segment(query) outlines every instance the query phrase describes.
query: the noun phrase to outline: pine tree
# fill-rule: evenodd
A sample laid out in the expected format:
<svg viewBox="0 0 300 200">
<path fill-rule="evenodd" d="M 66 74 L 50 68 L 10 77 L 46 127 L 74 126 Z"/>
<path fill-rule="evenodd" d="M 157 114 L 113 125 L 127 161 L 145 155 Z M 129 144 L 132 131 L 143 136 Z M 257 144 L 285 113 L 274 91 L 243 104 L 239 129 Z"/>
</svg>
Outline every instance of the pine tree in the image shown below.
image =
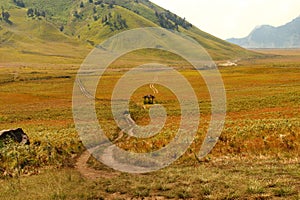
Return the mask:
<svg viewBox="0 0 300 200">
<path fill-rule="evenodd" d="M 27 11 L 27 16 L 29 17 L 33 17 L 34 15 L 34 10 L 31 8 L 30 7 Z"/>
<path fill-rule="evenodd" d="M 82 1 L 80 4 L 80 8 L 83 8 L 84 7 L 84 3 Z"/>
<path fill-rule="evenodd" d="M 7 11 L 2 11 L 2 17 L 4 21 L 9 22 L 10 22 L 9 20 L 10 16 L 10 13 Z"/>
</svg>

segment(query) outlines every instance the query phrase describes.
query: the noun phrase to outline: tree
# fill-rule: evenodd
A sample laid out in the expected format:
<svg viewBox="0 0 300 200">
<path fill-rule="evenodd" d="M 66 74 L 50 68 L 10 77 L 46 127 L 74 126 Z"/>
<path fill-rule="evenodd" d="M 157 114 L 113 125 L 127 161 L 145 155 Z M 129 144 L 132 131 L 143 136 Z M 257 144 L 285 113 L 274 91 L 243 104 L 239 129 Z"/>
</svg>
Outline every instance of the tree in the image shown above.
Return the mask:
<svg viewBox="0 0 300 200">
<path fill-rule="evenodd" d="M 78 18 L 81 18 L 80 13 L 79 15 L 78 11 L 74 11 L 74 14 L 73 14 L 76 18 L 80 19 Z"/>
<path fill-rule="evenodd" d="M 40 16 L 40 12 L 36 9 L 34 11 L 34 15 L 38 17 Z"/>
<path fill-rule="evenodd" d="M 115 29 L 119 29 L 117 25 L 117 22 L 115 21 L 114 20 L 113 25 Z"/>
<path fill-rule="evenodd" d="M 93 13 L 96 14 L 97 13 L 97 9 L 95 5 L 93 8 Z"/>
<path fill-rule="evenodd" d="M 7 11 L 2 11 L 2 17 L 4 21 L 9 22 L 10 22 L 9 20 L 10 16 L 10 13 Z"/>
<path fill-rule="evenodd" d="M 25 6 L 24 2 L 21 0 L 13 0 L 14 3 L 18 6 L 24 8 Z"/>
<path fill-rule="evenodd" d="M 99 5 L 103 3 L 103 1 L 102 0 L 98 0 L 94 2 L 95 5 Z"/>
<path fill-rule="evenodd" d="M 80 8 L 83 8 L 84 7 L 84 3 L 82 1 L 80 4 Z"/>
<path fill-rule="evenodd" d="M 107 15 L 104 15 L 102 18 L 102 23 L 106 23 L 108 20 Z"/>
<path fill-rule="evenodd" d="M 30 7 L 27 11 L 27 16 L 29 17 L 33 17 L 34 15 L 34 10 L 31 8 Z"/>
<path fill-rule="evenodd" d="M 127 19 L 123 19 L 121 24 L 122 26 L 122 28 L 128 28 L 128 26 L 126 20 Z"/>
<path fill-rule="evenodd" d="M 114 7 L 115 2 L 113 1 L 109 3 L 109 9 L 115 8 Z"/>
<path fill-rule="evenodd" d="M 44 11 L 42 11 L 41 14 L 42 17 L 46 17 L 46 12 Z"/>
</svg>

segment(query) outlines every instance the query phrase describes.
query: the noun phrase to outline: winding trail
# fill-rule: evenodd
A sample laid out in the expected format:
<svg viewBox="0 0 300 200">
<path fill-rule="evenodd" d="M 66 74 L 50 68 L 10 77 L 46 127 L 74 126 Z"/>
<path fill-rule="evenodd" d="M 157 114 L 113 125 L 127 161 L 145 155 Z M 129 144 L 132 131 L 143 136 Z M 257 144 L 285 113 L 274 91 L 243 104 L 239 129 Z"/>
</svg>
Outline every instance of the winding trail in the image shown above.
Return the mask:
<svg viewBox="0 0 300 200">
<path fill-rule="evenodd" d="M 114 171 L 116 172 L 109 172 L 102 170 L 96 170 L 88 166 L 87 163 L 91 155 L 96 149 L 104 146 L 106 144 L 102 144 L 97 146 L 83 152 L 78 158 L 75 165 L 75 169 L 81 173 L 86 179 L 90 179 L 92 180 L 100 178 L 111 178 L 120 175 L 120 172 Z M 121 169 L 124 171 L 129 171 L 135 173 L 146 170 L 147 168 L 140 167 L 117 161 L 114 157 L 114 152 L 115 144 L 108 146 L 104 150 L 101 156 L 101 160 L 109 166 L 116 169 Z M 135 121 L 131 118 L 130 114 L 124 114 L 124 120 L 128 127 L 123 129 L 119 132 L 119 136 L 112 142 L 115 143 L 123 137 L 127 128 L 129 135 L 134 135 L 133 129 L 136 125 Z M 85 87 L 82 83 L 80 79 L 78 79 L 77 84 L 82 93 L 89 99 L 96 99 Z M 150 87 L 153 91 L 155 95 L 159 91 L 155 88 L 154 84 L 150 84 Z"/>
<path fill-rule="evenodd" d="M 110 173 L 103 170 L 96 170 L 92 168 L 90 168 L 87 164 L 87 162 L 91 155 L 90 152 L 91 151 L 92 152 L 98 147 L 94 148 L 89 151 L 89 150 L 84 151 L 77 160 L 75 167 L 76 170 L 80 172 L 80 174 L 84 176 L 86 179 L 90 179 L 92 180 L 100 178 L 111 178 L 119 175 L 119 173 L 115 172 Z"/>
<path fill-rule="evenodd" d="M 92 168 L 87 165 L 87 162 L 93 152 L 97 149 L 106 145 L 108 144 L 106 143 L 107 144 L 102 144 L 85 151 L 81 154 L 77 160 L 75 167 L 75 169 L 81 173 L 86 179 L 90 179 L 92 180 L 100 178 L 109 178 L 114 177 L 120 175 L 120 172 L 114 171 L 116 172 L 107 172 L 103 170 L 96 170 Z M 102 162 L 111 167 L 117 169 L 121 169 L 125 171 L 130 171 L 134 173 L 135 172 L 144 171 L 146 168 L 136 166 L 125 163 L 122 163 L 118 161 L 114 158 L 114 153 L 113 151 L 115 147 L 114 143 L 113 145 L 107 146 L 103 152 L 100 158 L 101 158 Z M 125 121 L 128 125 L 128 127 L 124 129 L 119 132 L 119 136 L 112 142 L 115 143 L 119 140 L 124 136 L 125 129 L 129 129 L 127 134 L 132 134 L 133 128 L 136 125 L 134 121 L 131 117 L 129 113 L 123 116 Z"/>
<path fill-rule="evenodd" d="M 105 163 L 113 168 L 122 169 L 124 171 L 130 172 L 132 173 L 136 173 L 147 170 L 147 168 L 137 166 L 128 164 L 126 163 L 122 163 L 114 159 L 113 155 L 113 151 L 115 147 L 116 146 L 112 145 L 110 146 L 104 150 L 104 152 L 101 157 L 101 158 Z"/>
<path fill-rule="evenodd" d="M 159 93 L 154 84 L 150 84 L 149 86 L 151 90 L 152 88 L 152 90 L 154 94 L 158 94 Z"/>
<path fill-rule="evenodd" d="M 92 149 L 84 151 L 77 160 L 75 167 L 75 169 L 81 173 L 86 179 L 90 179 L 92 180 L 100 178 L 110 178 L 115 177 L 120 175 L 120 172 L 116 171 L 112 172 L 108 172 L 103 170 L 96 170 L 92 168 L 87 165 L 87 162 L 91 155 L 91 153 L 101 146 L 102 145 L 95 147 Z M 101 156 L 101 160 L 107 165 L 113 168 L 118 169 L 122 169 L 122 171 L 127 171 L 133 173 L 139 173 L 139 172 L 147 170 L 147 168 L 137 166 L 128 164 L 126 163 L 122 163 L 113 158 L 114 153 L 113 151 L 115 147 L 115 145 L 110 145 L 104 150 L 102 155 Z"/>
<path fill-rule="evenodd" d="M 76 79 L 76 82 L 82 93 L 89 99 L 96 99 L 85 87 L 80 79 Z"/>
</svg>

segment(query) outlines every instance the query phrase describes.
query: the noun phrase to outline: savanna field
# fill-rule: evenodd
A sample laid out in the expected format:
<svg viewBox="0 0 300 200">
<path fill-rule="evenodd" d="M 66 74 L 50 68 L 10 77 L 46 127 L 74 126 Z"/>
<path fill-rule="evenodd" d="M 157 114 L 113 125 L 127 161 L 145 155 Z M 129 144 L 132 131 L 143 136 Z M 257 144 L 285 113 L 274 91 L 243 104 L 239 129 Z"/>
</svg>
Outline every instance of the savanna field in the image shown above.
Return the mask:
<svg viewBox="0 0 300 200">
<path fill-rule="evenodd" d="M 72 112 L 72 94 L 75 77 L 80 64 L 58 64 L 60 65 L 17 63 L 2 63 L 0 69 L 0 130 L 4 129 L 22 127 L 32 141 L 29 146 L 10 144 L 1 146 L 0 170 L 2 191 L 0 195 L 0 199 L 64 199 L 265 199 L 300 199 L 300 163 L 299 159 L 300 141 L 300 58 L 300 50 L 270 50 L 266 52 L 257 50 L 270 55 L 261 58 L 240 60 L 237 66 L 220 68 L 227 95 L 227 113 L 225 125 L 221 137 L 212 152 L 200 161 L 194 156 L 199 150 L 210 119 L 210 97 L 204 82 L 194 70 L 190 70 L 188 64 L 173 55 L 152 51 L 146 54 L 142 51 L 128 54 L 116 61 L 100 80 L 97 95 L 96 109 L 99 122 L 103 127 L 107 135 L 112 141 L 118 137 L 120 132 L 111 115 L 109 102 L 114 85 L 125 71 L 150 60 L 173 66 L 189 80 L 197 94 L 201 111 L 200 124 L 197 135 L 192 145 L 182 157 L 171 165 L 156 172 L 141 174 L 132 174 L 117 172 L 90 158 L 87 163 L 89 169 L 97 169 L 98 178 L 86 177 L 75 168 L 76 162 L 85 149 L 75 128 Z M 180 107 L 173 93 L 164 87 L 157 85 L 156 102 L 167 107 L 168 119 L 162 133 L 146 141 L 135 139 L 125 135 L 116 144 L 122 148 L 138 152 L 145 152 L 161 148 L 173 138 L 180 121 Z M 139 125 L 149 123 L 148 108 L 143 106 L 143 95 L 153 92 L 148 85 L 137 90 L 131 97 L 130 110 L 132 116 Z M 105 90 L 100 85 L 105 84 Z"/>
<path fill-rule="evenodd" d="M 23 145 L 12 142 L 0 142 L 0 200 L 37 199 L 67 200 L 80 199 L 84 200 L 105 199 L 277 199 L 300 200 L 300 49 L 260 49 L 248 50 L 222 40 L 202 31 L 177 15 L 146 0 L 23 0 L 0 0 L 0 130 L 22 128 L 30 140 L 30 145 Z M 196 156 L 206 135 L 211 117 L 211 101 L 207 86 L 198 72 L 179 56 L 160 50 L 147 49 L 131 52 L 122 56 L 111 64 L 99 81 L 95 97 L 95 108 L 98 121 L 108 138 L 119 147 L 127 151 L 141 153 L 155 151 L 164 147 L 174 139 L 181 121 L 181 112 L 179 102 L 171 90 L 158 84 L 141 86 L 131 95 L 129 111 L 132 117 L 138 125 L 146 125 L 150 122 L 149 111 L 153 105 L 144 105 L 143 96 L 151 94 L 155 95 L 154 103 L 164 106 L 168 115 L 164 127 L 159 134 L 147 139 L 137 139 L 123 132 L 117 125 L 111 112 L 111 98 L 115 86 L 124 73 L 135 67 L 149 63 L 160 63 L 174 68 L 189 81 L 197 96 L 200 111 L 199 126 L 193 143 L 181 157 L 169 166 L 155 172 L 140 174 L 133 174 L 116 171 L 106 166 L 89 155 L 75 126 L 72 108 L 72 97 L 77 73 L 85 58 L 96 45 L 115 35 L 124 31 L 144 27 L 159 27 L 182 33 L 197 41 L 220 66 L 219 70 L 225 86 L 227 111 L 224 128 L 214 149 L 205 157 L 199 160 Z M 221 66 L 228 61 L 237 63 L 237 66 Z M 88 93 L 83 86 L 82 93 Z"/>
</svg>

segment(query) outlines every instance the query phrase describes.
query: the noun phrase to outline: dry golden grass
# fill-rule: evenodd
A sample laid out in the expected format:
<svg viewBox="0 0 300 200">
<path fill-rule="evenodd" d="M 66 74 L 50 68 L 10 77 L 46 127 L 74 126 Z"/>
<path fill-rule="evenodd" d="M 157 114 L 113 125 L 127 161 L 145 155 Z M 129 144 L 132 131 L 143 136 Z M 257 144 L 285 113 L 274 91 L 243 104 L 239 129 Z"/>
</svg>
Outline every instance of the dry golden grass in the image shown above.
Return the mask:
<svg viewBox="0 0 300 200">
<path fill-rule="evenodd" d="M 277 64 L 276 57 L 269 61 L 265 60 L 249 61 L 243 61 L 240 66 L 220 69 L 226 89 L 228 110 L 225 127 L 220 139 L 211 154 L 199 163 L 193 155 L 199 148 L 210 118 L 210 105 L 209 94 L 203 80 L 197 76 L 195 71 L 189 70 L 184 62 L 180 63 L 186 67 L 181 69 L 181 73 L 191 82 L 197 93 L 202 115 L 197 137 L 191 147 L 180 159 L 170 166 L 157 172 L 147 174 L 135 175 L 124 173 L 110 179 L 105 178 L 92 181 L 83 179 L 72 167 L 76 156 L 82 152 L 83 148 L 75 128 L 72 116 L 72 91 L 74 80 L 78 67 L 70 65 L 51 66 L 45 65 L 29 65 L 25 63 L 21 66 L 17 64 L 0 68 L 0 129 L 22 127 L 33 142 L 40 142 L 39 146 L 33 146 L 30 150 L 20 149 L 20 154 L 15 153 L 20 162 L 14 163 L 10 156 L 2 157 L 0 168 L 3 173 L 1 183 L 3 190 L 0 199 L 21 199 L 25 196 L 29 199 L 100 199 L 156 198 L 230 199 L 270 199 L 274 198 L 299 199 L 300 182 L 299 178 L 300 126 L 300 87 L 299 83 L 300 71 L 298 62 L 284 64 L 289 66 L 271 67 L 269 63 Z M 125 70 L 137 64 L 142 64 L 143 60 L 129 61 L 135 58 L 134 53 L 114 63 L 115 68 L 122 66 L 123 70 L 111 70 L 100 80 L 108 86 L 105 91 L 97 90 L 97 96 L 103 100 L 98 102 L 96 106 L 105 108 L 105 112 L 98 112 L 99 121 L 104 124 L 109 136 L 115 138 L 118 131 L 109 112 L 109 101 L 114 84 Z M 171 132 L 179 126 L 179 107 L 173 94 L 165 88 L 157 86 L 160 92 L 157 96 L 157 100 L 169 108 L 170 119 L 167 123 Z M 126 149 L 137 149 L 147 151 L 159 148 L 171 140 L 173 132 L 168 135 L 160 135 L 151 142 L 129 142 L 125 139 L 117 145 Z M 142 108 L 142 96 L 151 91 L 146 87 L 136 91 L 132 98 L 132 112 L 138 123 L 144 124 L 148 114 Z M 157 63 L 165 60 L 168 65 L 179 64 L 176 57 L 157 57 L 156 51 L 149 54 L 149 60 L 157 59 Z M 91 161 L 91 165 L 107 173 L 111 171 L 101 164 Z M 29 177 L 23 174 L 36 174 Z M 8 178 L 9 174 L 17 178 Z M 141 51 L 139 55 L 145 55 Z M 2 162 L 5 157 L 6 162 Z"/>
</svg>

